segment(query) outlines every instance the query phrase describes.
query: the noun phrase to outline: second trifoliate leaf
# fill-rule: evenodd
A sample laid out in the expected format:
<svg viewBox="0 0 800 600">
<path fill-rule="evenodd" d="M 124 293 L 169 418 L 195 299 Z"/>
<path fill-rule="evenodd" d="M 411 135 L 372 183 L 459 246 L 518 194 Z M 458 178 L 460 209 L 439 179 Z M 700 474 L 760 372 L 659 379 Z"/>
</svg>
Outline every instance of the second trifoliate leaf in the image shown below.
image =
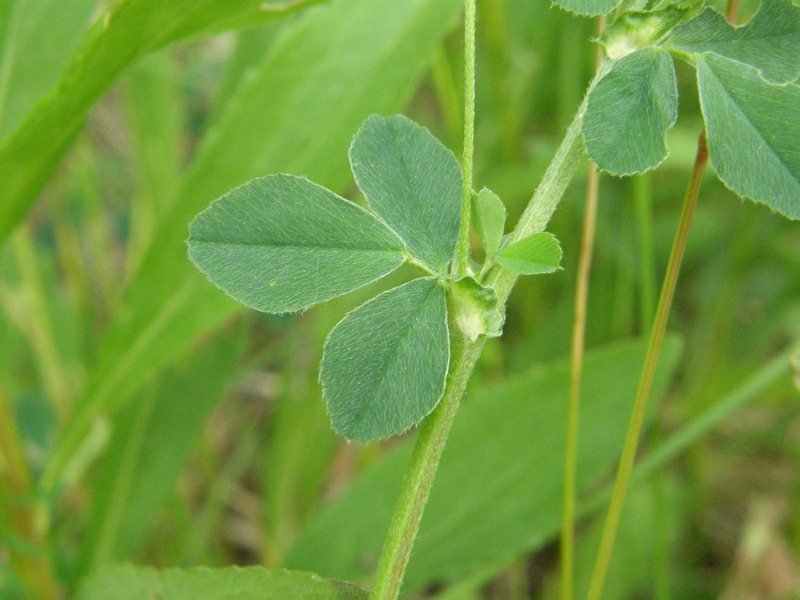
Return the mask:
<svg viewBox="0 0 800 600">
<path fill-rule="evenodd" d="M 793 84 L 770 84 L 763 79 L 755 68 L 711 54 L 704 54 L 698 61 L 698 84 L 702 109 L 706 125 L 710 160 L 717 174 L 726 186 L 741 196 L 763 203 L 785 216 L 794 219 L 800 219 L 800 112 L 800 86 Z"/>
<path fill-rule="evenodd" d="M 676 77 L 672 59 L 667 51 L 654 47 L 635 51 L 614 62 L 609 71 L 589 93 L 582 129 L 588 155 L 601 169 L 613 175 L 621 176 L 644 172 L 657 166 L 667 157 L 666 134 L 677 118 L 678 100 Z"/>
</svg>

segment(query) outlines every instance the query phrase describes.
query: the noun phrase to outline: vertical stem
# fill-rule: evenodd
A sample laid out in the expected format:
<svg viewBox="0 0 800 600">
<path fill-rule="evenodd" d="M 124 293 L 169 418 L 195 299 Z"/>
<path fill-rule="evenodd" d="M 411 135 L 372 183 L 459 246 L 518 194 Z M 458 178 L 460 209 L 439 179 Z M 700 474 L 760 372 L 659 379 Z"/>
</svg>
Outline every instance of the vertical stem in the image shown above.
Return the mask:
<svg viewBox="0 0 800 600">
<path fill-rule="evenodd" d="M 599 183 L 599 176 L 596 164 L 590 161 L 589 165 L 583 228 L 576 286 L 575 310 L 571 354 L 570 392 L 568 405 L 565 460 L 564 489 L 562 515 L 561 546 L 561 600 L 572 600 L 573 596 L 576 498 L 576 481 L 581 380 L 582 374 L 589 284 L 595 233 Z M 595 59 L 595 72 L 602 62 L 602 47 L 597 45 Z M 601 16 L 597 23 L 598 35 L 602 34 L 605 24 L 605 17 Z"/>
<path fill-rule="evenodd" d="M 379 561 L 374 583 L 369 598 L 373 600 L 395 600 L 399 594 L 406 568 L 443 449 L 468 381 L 485 343 L 485 337 L 474 341 L 459 340 L 461 347 L 454 350 L 446 389 L 441 402 L 430 416 L 426 418 L 421 426 Z"/>
<path fill-rule="evenodd" d="M 708 157 L 704 129 L 700 135 L 695 163 L 681 213 L 678 230 L 675 237 L 660 296 L 642 373 L 639 384 L 608 511 L 588 594 L 589 600 L 599 600 L 602 592 L 625 499 L 634 463 L 647 405 L 650 395 L 663 340 L 691 223 Z"/>
<path fill-rule="evenodd" d="M 473 170 L 474 140 L 475 100 L 475 40 L 476 0 L 465 0 L 465 13 L 464 17 L 465 29 L 465 81 L 463 159 L 462 157 L 463 180 L 460 231 L 458 240 L 457 259 L 457 274 L 462 275 L 467 274 L 467 265 L 469 253 L 469 239 Z"/>
<path fill-rule="evenodd" d="M 561 550 L 561 600 L 571 600 L 573 596 L 576 487 L 577 453 L 580 401 L 580 391 L 582 375 L 586 322 L 588 292 L 596 219 L 598 188 L 598 174 L 596 165 L 592 162 L 589 167 L 589 175 L 576 290 L 576 296 L 571 353 L 570 395 L 568 405 L 565 462 L 565 473 L 562 515 Z"/>
</svg>

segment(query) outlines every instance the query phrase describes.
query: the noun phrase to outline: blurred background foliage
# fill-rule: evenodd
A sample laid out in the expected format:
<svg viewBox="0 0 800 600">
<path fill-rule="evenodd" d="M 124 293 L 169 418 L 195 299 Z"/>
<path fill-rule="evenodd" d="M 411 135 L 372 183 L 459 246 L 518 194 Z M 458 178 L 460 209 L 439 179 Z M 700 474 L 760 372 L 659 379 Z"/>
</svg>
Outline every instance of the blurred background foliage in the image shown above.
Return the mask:
<svg viewBox="0 0 800 600">
<path fill-rule="evenodd" d="M 184 36 L 180 27 L 140 47 L 112 78 L 102 55 L 139 43 L 133 34 L 92 46 L 115 26 L 95 0 L 4 0 L 0 10 L 0 171 L 25 170 L 15 151 L 26 138 L 50 161 L 39 200 L 0 248 L 0 598 L 47 597 L 55 581 L 69 591 L 100 564 L 122 560 L 156 566 L 259 564 L 304 569 L 367 583 L 408 455 L 407 440 L 362 446 L 337 439 L 329 428 L 316 374 L 323 340 L 333 324 L 379 288 L 403 281 L 408 271 L 301 315 L 267 316 L 243 310 L 208 284 L 187 262 L 184 243 L 189 221 L 215 197 L 252 177 L 278 171 L 304 175 L 359 202 L 345 157 L 352 136 L 369 113 L 404 113 L 424 124 L 458 153 L 461 142 L 462 47 L 459 0 L 337 0 L 228 24 L 211 20 L 178 45 L 160 46 Z M 800 413 L 786 352 L 800 339 L 800 237 L 797 225 L 734 197 L 709 172 L 704 183 L 670 324 L 671 338 L 642 454 L 647 463 L 626 506 L 606 598 L 796 598 L 800 587 Z M 550 226 L 565 248 L 564 272 L 521 281 L 511 298 L 504 337 L 488 344 L 447 450 L 405 586 L 419 598 L 555 598 L 566 385 L 585 176 L 580 174 Z M 701 126 L 691 68 L 680 69 L 681 118 L 669 137 L 670 157 L 656 172 L 632 179 L 602 178 L 595 260 L 591 281 L 579 480 L 583 494 L 578 563 L 581 581 L 588 577 L 598 538 L 598 514 L 621 441 L 642 359 L 642 343 L 627 341 L 647 333 Z M 479 0 L 476 183 L 494 189 L 508 205 L 512 224 L 521 213 L 580 101 L 593 69 L 595 23 L 553 9 L 540 0 Z M 93 52 L 98 91 L 56 111 L 80 122 L 73 136 L 44 121 L 36 118 L 86 82 L 60 78 L 73 52 Z M 658 460 L 659 449 L 694 427 L 698 431 Z M 750 0 L 743 3 L 742 23 L 758 6 Z M 55 139 L 70 149 L 59 162 Z M 212 38 L 199 34 L 247 26 Z M 148 19 L 144 12 L 129 17 L 133 26 Z"/>
</svg>

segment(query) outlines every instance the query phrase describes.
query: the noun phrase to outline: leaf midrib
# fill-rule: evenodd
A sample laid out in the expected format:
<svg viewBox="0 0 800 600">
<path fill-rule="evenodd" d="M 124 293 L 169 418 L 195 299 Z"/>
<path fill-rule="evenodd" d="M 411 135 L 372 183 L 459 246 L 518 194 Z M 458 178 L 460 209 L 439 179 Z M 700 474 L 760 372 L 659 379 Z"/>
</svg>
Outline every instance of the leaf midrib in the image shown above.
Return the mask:
<svg viewBox="0 0 800 600">
<path fill-rule="evenodd" d="M 369 401 L 364 403 L 360 409 L 356 411 L 355 416 L 352 421 L 353 424 L 361 425 L 365 413 L 372 407 L 375 394 L 381 383 L 383 382 L 391 364 L 396 360 L 399 350 L 403 342 L 408 336 L 412 328 L 419 320 L 420 315 L 426 307 L 431 295 L 436 289 L 437 285 L 433 283 L 423 299 L 419 304 L 419 309 L 408 319 L 406 328 L 401 335 L 397 337 L 397 341 L 391 350 L 389 356 L 380 372 L 380 376 L 376 378 L 376 382 L 365 396 Z"/>
</svg>

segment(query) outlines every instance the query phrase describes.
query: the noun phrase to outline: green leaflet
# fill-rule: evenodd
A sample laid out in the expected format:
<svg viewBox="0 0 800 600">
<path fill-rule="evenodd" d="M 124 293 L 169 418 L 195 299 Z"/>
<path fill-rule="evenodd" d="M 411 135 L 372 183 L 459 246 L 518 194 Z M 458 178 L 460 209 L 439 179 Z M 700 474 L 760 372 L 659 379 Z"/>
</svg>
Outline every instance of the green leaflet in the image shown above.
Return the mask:
<svg viewBox="0 0 800 600">
<path fill-rule="evenodd" d="M 660 48 L 653 47 L 639 50 L 625 56 L 612 64 L 610 70 L 589 93 L 586 112 L 581 126 L 588 154 L 600 169 L 619 176 L 630 175 L 653 169 L 667 157 L 665 137 L 667 131 L 677 120 L 677 86 L 673 62 L 668 52 Z"/>
<path fill-rule="evenodd" d="M 734 27 L 728 24 L 724 16 L 709 7 L 695 18 L 676 27 L 664 46 L 678 52 L 687 54 L 696 61 L 702 53 L 709 52 L 754 67 L 768 80 L 781 83 L 795 80 L 800 74 L 800 9 L 789 0 L 764 0 L 758 13 L 744 26 Z"/>
<path fill-rule="evenodd" d="M 480 192 L 472 197 L 472 225 L 488 258 L 493 257 L 501 243 L 505 227 L 506 209 L 501 199 L 494 192 L 484 187 Z"/>
<path fill-rule="evenodd" d="M 443 394 L 449 359 L 449 341 L 445 292 L 436 280 L 418 279 L 380 295 L 351 312 L 332 330 L 325 343 L 320 372 L 320 378 L 333 428 L 347 438 L 364 442 L 388 437 L 405 431 L 420 421 L 435 408 Z"/>
<path fill-rule="evenodd" d="M 0 210 L 0 240 L 4 239 L 26 214 L 80 130 L 90 108 L 114 82 L 121 73 L 137 59 L 158 48 L 187 37 L 218 30 L 225 24 L 241 26 L 256 23 L 285 14 L 295 7 L 307 4 L 303 1 L 268 5 L 258 0 L 173 0 L 167 3 L 160 0 L 126 0 L 114 4 L 93 23 L 83 36 L 58 82 L 27 117 L 13 135 L 0 148 L 0 197 L 4 198 Z"/>
<path fill-rule="evenodd" d="M 504 269 L 519 275 L 526 275 L 551 273 L 561 269 L 560 264 L 563 253 L 558 241 L 552 234 L 545 232 L 540 232 L 517 241 L 503 248 L 495 259 Z"/>
<path fill-rule="evenodd" d="M 174 569 L 160 570 L 129 565 L 110 565 L 102 568 L 85 580 L 77 595 L 77 600 L 216 600 L 251 600 L 280 599 L 327 600 L 365 600 L 368 594 L 358 587 L 344 582 L 325 580 L 311 573 L 282 570 L 268 570 L 261 567 L 246 567 Z"/>
<path fill-rule="evenodd" d="M 460 168 L 452 152 L 443 145 L 425 128 L 400 115 L 388 118 L 373 115 L 368 118 L 356 135 L 349 153 L 353 173 L 372 210 L 397 232 L 417 258 L 439 272 L 444 272 L 452 259 L 458 235 L 461 209 L 462 177 Z"/>
<path fill-rule="evenodd" d="M 213 203 L 190 225 L 189 255 L 193 262 L 217 286 L 243 304 L 264 312 L 277 313 L 298 311 L 361 287 L 391 272 L 404 262 L 404 246 L 397 236 L 367 211 L 306 179 L 288 175 L 270 175 L 240 186 Z"/>
<path fill-rule="evenodd" d="M 698 83 L 703 114 L 706 123 L 709 157 L 717 174 L 724 184 L 739 195 L 767 205 L 774 210 L 791 219 L 800 219 L 800 86 L 793 84 L 776 85 L 766 82 L 755 68 L 711 54 L 704 54 L 698 60 Z"/>
<path fill-rule="evenodd" d="M 537 366 L 476 393 L 460 410 L 447 443 L 406 574 L 404 592 L 416 591 L 436 582 L 454 582 L 496 561 L 509 561 L 542 546 L 559 533 L 563 476 L 564 432 L 566 428 L 565 404 L 569 388 L 569 361 L 560 361 Z M 354 484 L 310 522 L 285 560 L 288 567 L 313 570 L 325 576 L 357 581 L 368 578 L 381 547 L 414 442 L 408 439 L 355 480 Z M 638 340 L 614 345 L 587 353 L 582 384 L 583 398 L 579 444 L 578 489 L 585 492 L 613 467 L 621 449 L 627 426 L 630 399 L 634 396 L 646 344 Z M 656 399 L 663 391 L 677 363 L 681 344 L 671 335 L 665 341 L 653 393 Z"/>
<path fill-rule="evenodd" d="M 620 0 L 553 0 L 552 3 L 568 11 L 579 15 L 590 16 L 596 16 L 608 14 L 619 4 Z"/>
</svg>

